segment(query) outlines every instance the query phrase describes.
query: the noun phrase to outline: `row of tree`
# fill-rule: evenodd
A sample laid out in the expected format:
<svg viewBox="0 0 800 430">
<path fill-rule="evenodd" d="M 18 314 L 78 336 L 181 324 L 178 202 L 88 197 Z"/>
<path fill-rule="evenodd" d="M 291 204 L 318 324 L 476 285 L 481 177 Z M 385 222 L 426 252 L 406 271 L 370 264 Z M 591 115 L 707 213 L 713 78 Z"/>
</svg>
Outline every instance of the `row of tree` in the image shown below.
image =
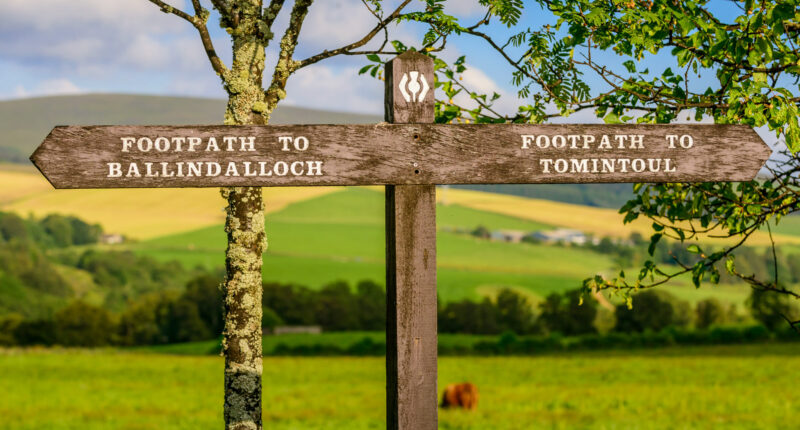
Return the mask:
<svg viewBox="0 0 800 430">
<path fill-rule="evenodd" d="M 222 296 L 219 277 L 203 274 L 189 281 L 183 292 L 168 291 L 147 294 L 134 301 L 119 314 L 109 311 L 106 307 L 81 301 L 75 301 L 55 312 L 52 316 L 39 318 L 26 318 L 20 314 L 10 314 L 0 319 L 0 345 L 54 345 L 94 347 L 112 345 L 151 345 L 211 339 L 217 338 L 223 329 L 222 312 Z"/>
<path fill-rule="evenodd" d="M 27 243 L 34 242 L 41 247 L 48 248 L 62 248 L 70 246 L 91 244 L 98 243 L 103 233 L 101 226 L 97 224 L 90 224 L 76 217 L 54 214 L 49 215 L 41 219 L 29 218 L 25 219 L 13 213 L 0 212 L 0 243 Z"/>
<path fill-rule="evenodd" d="M 693 306 L 665 291 L 649 290 L 635 295 L 633 308 L 623 303 L 610 310 L 578 290 L 550 294 L 534 308 L 527 297 L 509 289 L 503 289 L 492 299 L 455 301 L 440 305 L 438 312 L 439 332 L 493 335 L 512 332 L 521 335 L 546 335 L 583 336 L 609 332 L 624 333 L 660 332 L 668 328 L 705 330 L 711 327 L 743 323 L 743 319 L 734 306 L 726 306 L 715 299 L 704 299 Z M 219 275 L 202 274 L 189 281 L 183 292 L 170 291 L 147 294 L 132 302 L 120 313 L 113 313 L 104 307 L 80 301 L 74 302 L 46 318 L 26 318 L 18 314 L 12 314 L 0 319 L 0 345 L 64 345 L 68 346 L 151 345 L 217 339 L 223 330 L 222 305 L 224 296 Z M 266 330 L 282 325 L 320 325 L 324 331 L 383 331 L 386 323 L 386 295 L 382 286 L 370 281 L 362 281 L 353 288 L 345 282 L 333 282 L 316 291 L 303 286 L 275 283 L 264 284 L 265 303 L 263 325 Z M 793 303 L 776 294 L 766 294 L 756 290 L 748 302 L 753 318 L 771 331 L 785 329 L 784 317 L 799 317 L 800 311 Z"/>
</svg>

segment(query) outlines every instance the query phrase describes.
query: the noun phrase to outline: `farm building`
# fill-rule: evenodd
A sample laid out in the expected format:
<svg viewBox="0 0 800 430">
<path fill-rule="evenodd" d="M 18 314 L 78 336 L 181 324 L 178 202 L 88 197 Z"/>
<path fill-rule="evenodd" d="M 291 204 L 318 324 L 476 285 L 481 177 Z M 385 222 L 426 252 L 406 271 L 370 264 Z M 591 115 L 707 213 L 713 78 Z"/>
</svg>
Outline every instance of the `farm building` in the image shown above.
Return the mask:
<svg viewBox="0 0 800 430">
<path fill-rule="evenodd" d="M 583 245 L 587 243 L 589 239 L 583 232 L 577 230 L 567 229 L 554 229 L 556 230 L 538 231 L 531 234 L 533 238 L 542 242 L 549 243 L 567 243 L 579 245 Z"/>
<path fill-rule="evenodd" d="M 496 230 L 491 232 L 490 239 L 494 241 L 500 241 L 512 243 L 520 243 L 527 234 L 526 232 L 514 230 Z"/>
</svg>

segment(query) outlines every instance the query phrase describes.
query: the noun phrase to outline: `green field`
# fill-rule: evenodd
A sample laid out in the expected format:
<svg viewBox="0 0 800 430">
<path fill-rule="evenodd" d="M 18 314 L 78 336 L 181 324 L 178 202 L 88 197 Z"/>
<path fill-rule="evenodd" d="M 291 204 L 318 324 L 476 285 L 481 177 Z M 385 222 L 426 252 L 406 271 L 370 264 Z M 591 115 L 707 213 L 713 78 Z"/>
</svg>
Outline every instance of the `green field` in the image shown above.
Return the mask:
<svg viewBox="0 0 800 430">
<path fill-rule="evenodd" d="M 323 345 L 337 346 L 344 349 L 360 341 L 367 339 L 377 343 L 385 343 L 385 332 L 354 331 L 346 332 L 326 332 L 322 334 L 286 334 L 273 336 L 267 335 L 262 338 L 262 346 L 264 354 L 272 353 L 278 345 L 283 344 L 290 347 L 300 346 Z M 179 355 L 218 355 L 221 349 L 220 342 L 216 340 L 203 341 L 142 347 L 133 348 L 134 350 Z M 438 344 L 453 347 L 461 346 L 468 347 L 480 341 L 496 341 L 498 336 L 488 335 L 456 334 L 447 333 L 438 333 Z"/>
<path fill-rule="evenodd" d="M 351 188 L 342 191 L 294 203 L 267 217 L 269 247 L 264 259 L 264 280 L 269 281 L 294 282 L 316 288 L 331 281 L 342 279 L 353 283 L 363 279 L 370 279 L 382 282 L 384 275 L 384 251 L 383 194 L 370 189 Z M 438 290 L 443 300 L 479 297 L 500 286 L 507 286 L 528 292 L 536 298 L 553 291 L 579 287 L 588 270 L 604 270 L 613 266 L 610 259 L 592 252 L 562 247 L 492 242 L 445 230 L 459 228 L 472 229 L 481 224 L 491 229 L 512 229 L 530 231 L 552 228 L 546 225 L 507 216 L 480 211 L 458 206 L 440 206 L 437 221 L 441 231 L 438 236 Z M 214 268 L 224 261 L 225 237 L 221 227 L 215 226 L 191 232 L 154 239 L 137 245 L 138 252 L 166 260 L 176 259 L 190 266 L 201 265 Z"/>
<path fill-rule="evenodd" d="M 440 204 L 437 208 L 437 224 L 440 230 L 437 237 L 438 291 L 442 300 L 447 301 L 492 295 L 501 288 L 509 287 L 527 295 L 535 302 L 552 292 L 579 288 L 583 279 L 596 273 L 612 274 L 619 270 L 610 257 L 573 247 L 495 242 L 475 238 L 467 234 L 455 233 L 455 229 L 473 229 L 481 224 L 491 230 L 504 229 L 530 231 L 553 228 L 548 225 L 510 216 L 468 208 L 463 206 Z M 315 288 L 339 279 L 354 283 L 363 279 L 371 279 L 383 283 L 384 261 L 383 194 L 372 189 L 348 188 L 340 191 L 293 203 L 281 210 L 267 216 L 269 247 L 264 259 L 264 280 L 298 283 Z M 137 252 L 163 260 L 175 259 L 189 266 L 219 267 L 224 260 L 225 234 L 219 225 L 189 232 L 162 237 L 136 244 L 134 248 Z M 720 286 L 696 289 L 686 280 L 677 280 L 667 288 L 682 298 L 693 301 L 712 296 L 731 303 L 742 303 L 747 296 L 747 288 Z"/>
<path fill-rule="evenodd" d="M 575 355 L 551 355 L 529 358 L 440 358 L 439 386 L 469 380 L 478 386 L 481 396 L 477 412 L 440 411 L 440 429 L 794 429 L 800 420 L 800 394 L 795 389 L 800 379 L 792 370 L 800 365 L 800 344 L 775 344 L 750 346 L 658 349 L 649 351 L 586 353 Z M 0 354 L 0 429 L 210 429 L 222 427 L 222 358 L 210 356 L 198 357 L 118 352 L 114 350 L 86 351 L 10 351 Z M 264 358 L 264 411 L 265 429 L 384 429 L 384 363 L 382 358 Z"/>
</svg>

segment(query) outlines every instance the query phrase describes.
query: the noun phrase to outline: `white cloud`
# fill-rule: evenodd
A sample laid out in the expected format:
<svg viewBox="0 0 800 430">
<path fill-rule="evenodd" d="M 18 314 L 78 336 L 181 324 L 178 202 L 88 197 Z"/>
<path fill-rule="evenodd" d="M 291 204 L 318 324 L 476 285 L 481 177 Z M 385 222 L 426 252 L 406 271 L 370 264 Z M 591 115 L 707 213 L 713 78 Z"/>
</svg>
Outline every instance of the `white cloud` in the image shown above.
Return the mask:
<svg viewBox="0 0 800 430">
<path fill-rule="evenodd" d="M 14 91 L 13 98 L 20 98 L 50 95 L 59 95 L 78 94 L 83 92 L 78 86 L 68 79 L 62 78 L 55 79 L 50 79 L 39 82 L 33 89 L 29 90 L 21 85 L 17 85 Z"/>
<path fill-rule="evenodd" d="M 73 0 L 3 0 L 0 10 L 0 26 L 6 29 L 23 30 L 41 32 L 58 32 L 65 30 L 72 32 L 92 32 L 95 26 L 107 27 L 111 26 L 125 33 L 132 29 L 147 32 L 172 32 L 172 26 L 166 25 L 168 17 L 151 3 L 143 0 L 81 0 L 77 3 Z M 64 37 L 69 37 L 72 33 L 65 33 Z"/>
<path fill-rule="evenodd" d="M 495 92 L 502 97 L 494 103 L 492 109 L 502 115 L 512 115 L 516 113 L 520 102 L 515 93 L 509 92 L 502 88 L 490 77 L 480 69 L 474 66 L 467 65 L 467 69 L 460 76 L 460 81 L 467 89 L 480 94 L 485 94 L 490 98 Z M 476 106 L 476 102 L 470 99 L 467 93 L 463 91 L 453 101 L 464 106 Z"/>
<path fill-rule="evenodd" d="M 5 59 L 29 65 L 56 69 L 60 71 L 86 71 L 98 67 L 110 69 L 115 66 L 136 64 L 142 68 L 163 68 L 165 60 L 181 53 L 180 38 L 174 36 L 194 31 L 189 24 L 172 15 L 165 14 L 150 2 L 143 0 L 82 0 L 78 2 L 71 0 L 3 0 L 0 4 L 0 53 Z"/>
<path fill-rule="evenodd" d="M 383 115 L 383 82 L 371 78 L 357 75 L 357 69 L 346 67 L 336 69 L 324 65 L 316 64 L 300 70 L 288 80 L 286 104 L 329 110 L 358 112 Z"/>
<path fill-rule="evenodd" d="M 310 9 L 300 33 L 299 44 L 304 50 L 309 48 L 313 50 L 334 49 L 359 40 L 377 25 L 377 18 L 371 14 L 360 0 L 326 0 L 315 3 Z M 419 37 L 414 38 L 409 24 L 402 24 L 389 26 L 389 40 L 418 41 Z M 387 1 L 383 6 L 385 15 L 389 13 L 397 6 L 394 1 Z M 367 47 L 377 47 L 383 40 L 383 33 L 379 33 Z M 283 34 L 282 30 L 276 34 Z M 282 27 L 286 26 L 285 22 Z"/>
</svg>

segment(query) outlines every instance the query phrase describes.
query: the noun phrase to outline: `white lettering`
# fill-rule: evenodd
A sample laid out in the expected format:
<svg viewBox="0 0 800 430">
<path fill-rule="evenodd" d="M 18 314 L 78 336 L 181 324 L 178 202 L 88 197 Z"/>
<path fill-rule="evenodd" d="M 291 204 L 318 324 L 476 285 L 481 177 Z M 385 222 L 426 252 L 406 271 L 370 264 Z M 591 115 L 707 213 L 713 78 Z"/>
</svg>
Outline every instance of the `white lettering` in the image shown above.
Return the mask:
<svg viewBox="0 0 800 430">
<path fill-rule="evenodd" d="M 678 138 L 678 136 L 676 135 L 666 135 L 666 139 L 667 139 L 669 145 L 668 148 L 670 149 L 674 149 L 675 147 L 675 143 Z"/>
<path fill-rule="evenodd" d="M 122 177 L 122 170 L 121 163 L 107 163 L 109 170 L 107 177 L 112 178 L 117 178 Z"/>
<path fill-rule="evenodd" d="M 197 137 L 189 137 L 188 140 L 188 151 L 190 152 L 194 152 L 199 145 L 202 143 L 201 138 Z"/>
<path fill-rule="evenodd" d="M 644 135 L 630 135 L 631 148 L 634 149 L 644 149 L 643 142 Z"/>
<path fill-rule="evenodd" d="M 293 140 L 291 136 L 280 136 L 278 137 L 279 143 L 283 144 L 282 149 L 282 151 L 290 151 L 289 145 Z"/>
<path fill-rule="evenodd" d="M 322 161 L 308 161 L 307 164 L 307 175 L 310 176 L 321 176 L 322 174 Z"/>
<path fill-rule="evenodd" d="M 215 152 L 220 151 L 216 138 L 212 137 L 211 136 L 208 140 L 207 145 L 205 151 L 208 152 L 213 151 Z"/>
<path fill-rule="evenodd" d="M 188 162 L 188 170 L 187 177 L 191 177 L 195 176 L 199 177 L 202 176 L 202 167 L 203 163 L 201 162 Z"/>
<path fill-rule="evenodd" d="M 530 144 L 535 142 L 534 141 L 535 136 L 533 135 L 523 135 L 521 136 L 522 140 L 522 145 L 521 149 L 530 149 Z"/>
<path fill-rule="evenodd" d="M 162 169 L 161 174 L 162 177 L 171 177 L 175 176 L 175 172 L 168 169 L 169 163 L 167 162 L 161 162 Z"/>
<path fill-rule="evenodd" d="M 130 176 L 137 177 L 141 177 L 138 167 L 136 163 L 131 163 L 129 166 L 128 173 L 127 171 L 126 177 L 132 177 Z"/>
<path fill-rule="evenodd" d="M 159 175 L 156 171 L 155 174 L 152 170 L 153 164 L 152 162 L 146 162 L 145 164 L 146 168 L 146 172 L 145 177 L 159 177 Z"/>
<path fill-rule="evenodd" d="M 571 159 L 571 173 L 588 173 L 588 159 Z"/>
<path fill-rule="evenodd" d="M 255 136 L 250 136 L 248 137 L 241 137 L 239 138 L 241 146 L 240 151 L 256 152 L 255 145 Z"/>
<path fill-rule="evenodd" d="M 278 176 L 284 176 L 288 173 L 289 167 L 289 166 L 286 162 L 282 161 L 277 161 L 273 167 L 273 169 L 274 173 Z"/>
<path fill-rule="evenodd" d="M 221 167 L 219 163 L 215 162 L 206 162 L 206 176 L 215 177 L 220 175 L 221 171 Z"/>
<path fill-rule="evenodd" d="M 143 137 L 138 140 L 137 145 L 139 151 L 144 152 L 149 152 L 152 148 L 153 144 L 152 140 L 146 137 Z"/>
<path fill-rule="evenodd" d="M 226 147 L 226 151 L 233 151 L 233 144 L 236 142 L 237 138 L 232 136 L 224 136 L 223 138 L 223 142 L 227 145 Z"/>
<path fill-rule="evenodd" d="M 225 176 L 240 176 L 236 167 L 236 163 L 234 162 L 229 162 L 226 171 Z"/>
<path fill-rule="evenodd" d="M 269 171 L 269 173 L 266 169 L 267 162 L 262 161 L 260 162 L 259 163 L 260 171 L 259 175 L 262 176 L 271 176 L 273 172 Z"/>
<path fill-rule="evenodd" d="M 536 144 L 539 148 L 544 149 L 548 148 L 550 145 L 550 141 L 548 136 L 544 135 L 539 135 L 536 140 Z"/>
<path fill-rule="evenodd" d="M 186 138 L 184 137 L 173 137 L 172 139 L 172 143 L 176 145 L 175 152 L 182 152 L 182 145 L 186 142 Z"/>
<path fill-rule="evenodd" d="M 303 175 L 304 171 L 303 168 L 304 164 L 305 163 L 301 161 L 297 161 L 290 164 L 290 170 L 292 174 L 292 175 L 297 176 Z"/>
<path fill-rule="evenodd" d="M 155 149 L 160 152 L 164 152 L 170 149 L 170 141 L 165 137 L 157 137 L 154 143 L 155 145 Z"/>
<path fill-rule="evenodd" d="M 129 152 L 129 150 L 135 142 L 137 140 L 133 137 L 123 137 L 121 138 L 122 144 L 122 152 Z"/>
<path fill-rule="evenodd" d="M 307 138 L 303 136 L 299 136 L 299 137 L 295 139 L 293 143 L 296 150 L 300 151 L 304 151 L 308 149 L 309 143 L 309 142 Z"/>
<path fill-rule="evenodd" d="M 541 167 L 542 165 L 542 173 L 550 173 L 550 166 L 552 165 L 553 161 L 552 159 L 541 159 L 539 160 Z"/>
<path fill-rule="evenodd" d="M 244 177 L 252 177 L 257 175 L 256 172 L 251 171 L 250 167 L 252 163 L 250 162 L 245 162 L 247 161 L 243 162 L 245 169 Z"/>
</svg>

